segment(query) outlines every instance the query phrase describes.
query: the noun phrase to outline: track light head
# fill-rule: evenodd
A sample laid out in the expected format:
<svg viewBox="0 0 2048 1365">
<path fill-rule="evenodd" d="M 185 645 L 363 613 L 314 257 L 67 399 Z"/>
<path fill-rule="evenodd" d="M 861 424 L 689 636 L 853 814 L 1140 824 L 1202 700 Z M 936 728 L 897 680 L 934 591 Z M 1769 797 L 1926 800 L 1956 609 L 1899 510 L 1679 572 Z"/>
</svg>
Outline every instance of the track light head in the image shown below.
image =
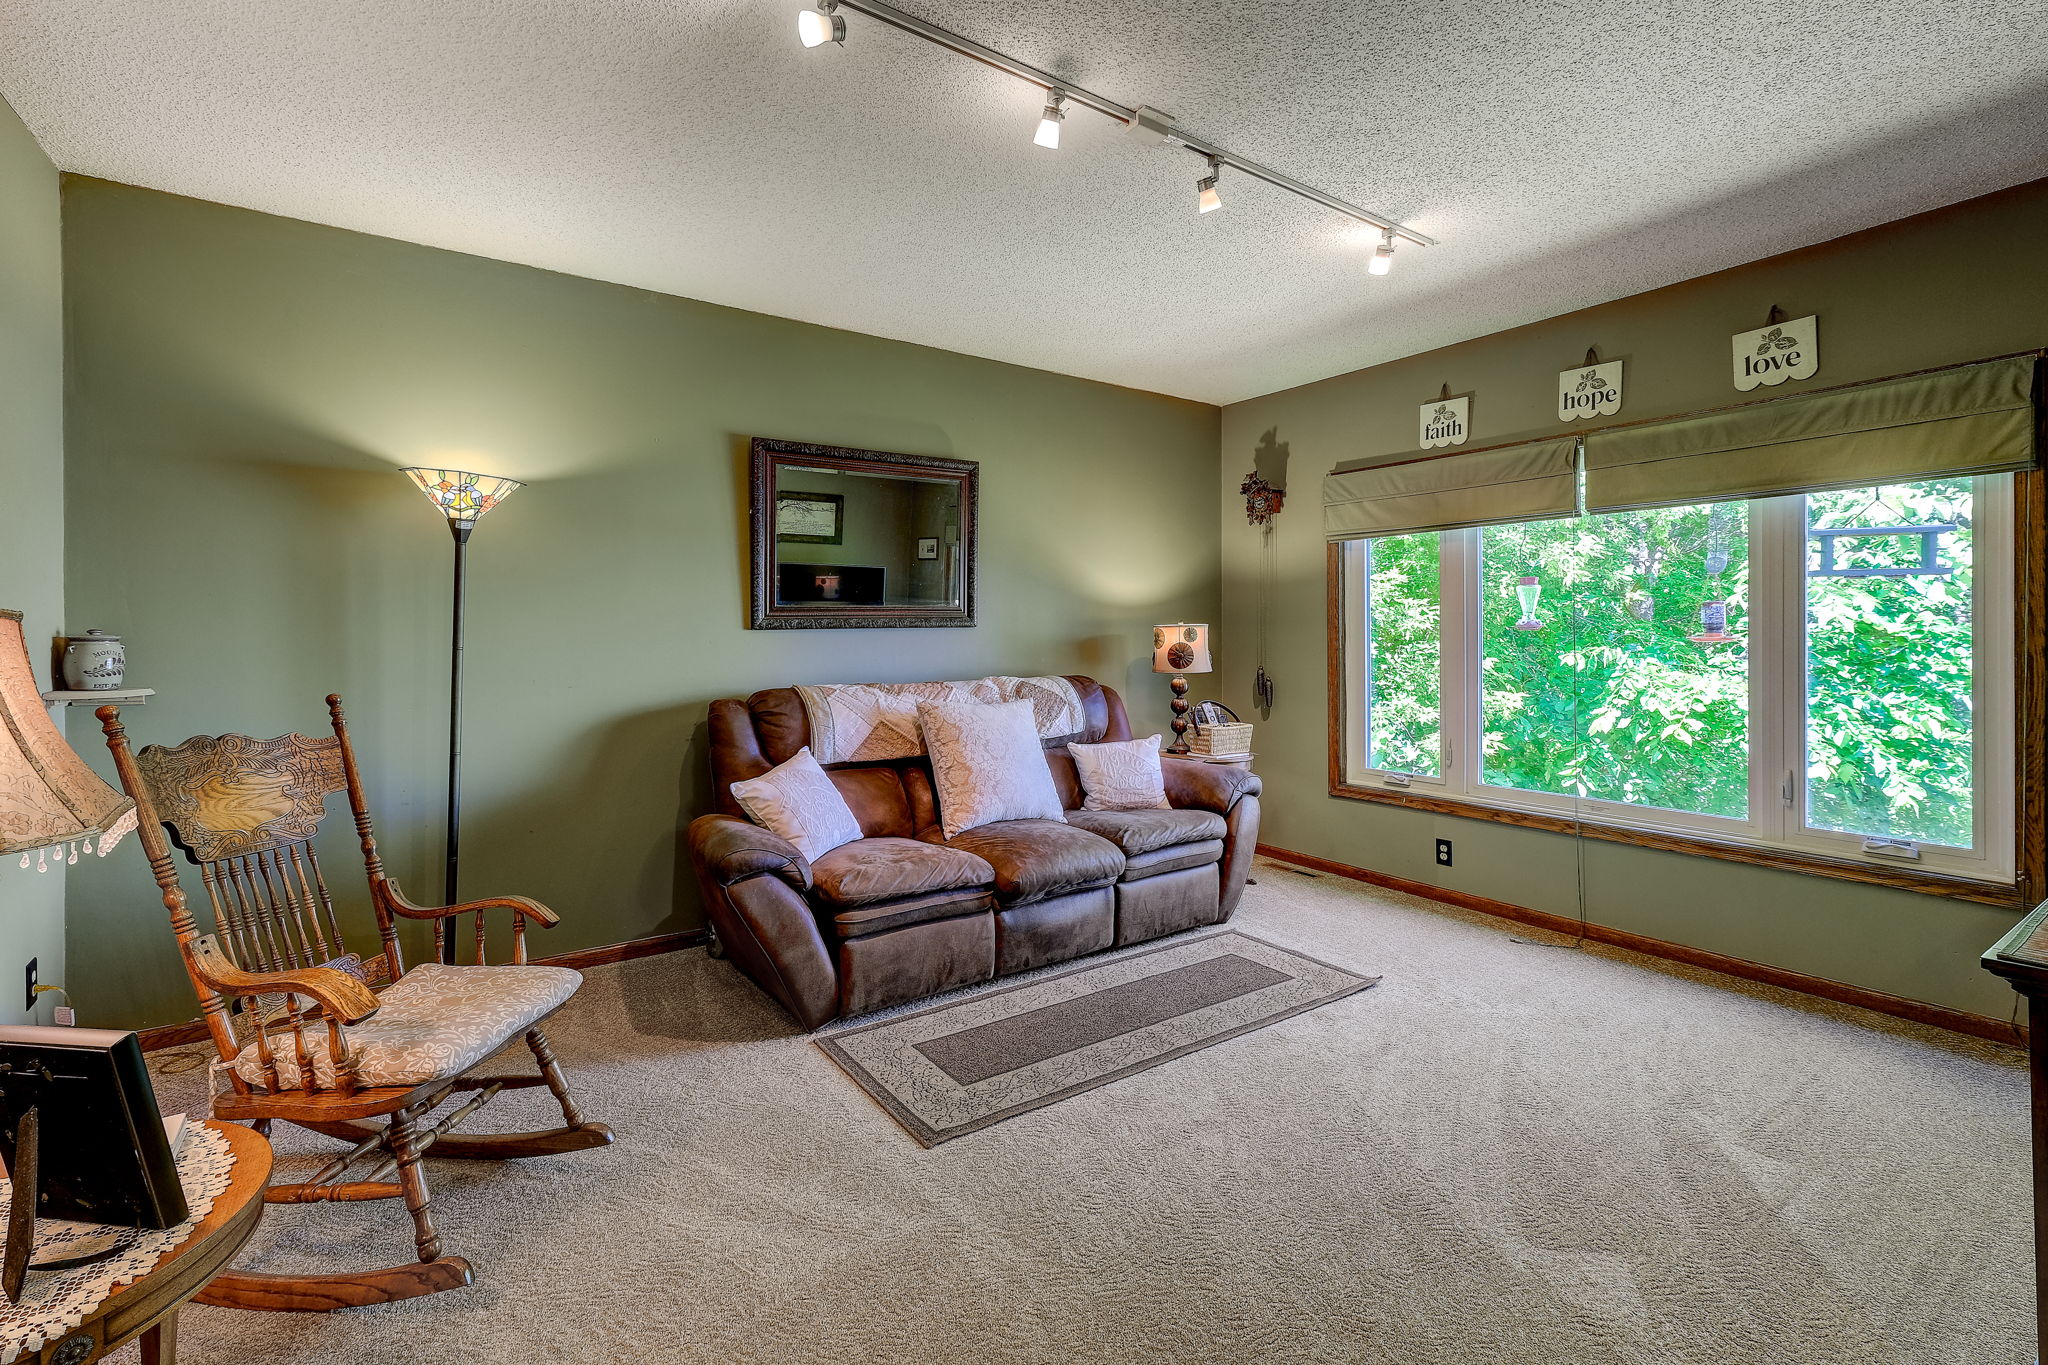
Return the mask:
<svg viewBox="0 0 2048 1365">
<path fill-rule="evenodd" d="M 1054 88 L 1050 93 L 1050 98 L 1045 106 L 1033 140 L 1036 145 L 1056 150 L 1059 145 L 1061 124 L 1064 118 L 1063 104 L 1065 99 L 1065 92 Z"/>
<path fill-rule="evenodd" d="M 1209 174 L 1198 181 L 1198 213 L 1205 214 L 1221 208 L 1221 202 L 1217 187 L 1220 173 L 1220 161 L 1212 156 L 1208 161 Z"/>
<path fill-rule="evenodd" d="M 1375 248 L 1373 255 L 1368 265 L 1368 273 L 1377 276 L 1385 276 L 1390 272 L 1394 249 L 1394 240 L 1391 232 L 1382 233 L 1382 239 Z"/>
<path fill-rule="evenodd" d="M 837 8 L 836 0 L 822 0 L 816 8 L 800 11 L 797 22 L 799 40 L 805 48 L 815 48 L 829 42 L 843 45 L 846 33 L 845 19 L 835 12 Z"/>
</svg>

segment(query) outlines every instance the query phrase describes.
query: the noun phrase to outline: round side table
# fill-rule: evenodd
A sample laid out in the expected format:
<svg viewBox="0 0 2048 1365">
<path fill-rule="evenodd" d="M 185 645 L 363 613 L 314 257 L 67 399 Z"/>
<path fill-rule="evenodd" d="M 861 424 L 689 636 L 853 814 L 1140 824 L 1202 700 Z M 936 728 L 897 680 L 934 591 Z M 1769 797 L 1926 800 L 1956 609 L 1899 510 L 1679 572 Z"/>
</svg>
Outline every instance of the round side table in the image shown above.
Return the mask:
<svg viewBox="0 0 2048 1365">
<path fill-rule="evenodd" d="M 229 1183 L 200 1224 L 145 1275 L 113 1293 L 78 1326 L 45 1345 L 37 1353 L 16 1356 L 9 1365 L 89 1365 L 140 1337 L 143 1365 L 174 1365 L 177 1317 L 180 1308 L 226 1266 L 253 1233 L 262 1214 L 273 1156 L 266 1138 L 240 1125 L 208 1120 L 206 1125 L 224 1136 L 235 1159 Z"/>
</svg>

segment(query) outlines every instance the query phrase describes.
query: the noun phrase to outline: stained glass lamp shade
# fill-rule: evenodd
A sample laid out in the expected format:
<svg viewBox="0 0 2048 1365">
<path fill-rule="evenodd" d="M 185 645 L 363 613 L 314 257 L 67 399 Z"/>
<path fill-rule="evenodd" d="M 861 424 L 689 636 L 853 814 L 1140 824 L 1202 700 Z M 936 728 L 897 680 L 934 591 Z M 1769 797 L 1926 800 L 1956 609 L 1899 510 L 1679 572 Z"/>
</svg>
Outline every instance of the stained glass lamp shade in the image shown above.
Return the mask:
<svg viewBox="0 0 2048 1365">
<path fill-rule="evenodd" d="M 463 538 L 479 519 L 525 485 L 518 480 L 457 470 L 417 467 L 409 467 L 403 470 L 446 517 L 458 539 Z"/>
<path fill-rule="evenodd" d="M 0 610 L 0 857 L 19 856 L 20 866 L 47 869 L 50 860 L 76 862 L 81 850 L 106 854 L 137 823 L 134 803 L 104 782 L 70 749 L 46 710 L 27 650 L 20 612 Z"/>
</svg>

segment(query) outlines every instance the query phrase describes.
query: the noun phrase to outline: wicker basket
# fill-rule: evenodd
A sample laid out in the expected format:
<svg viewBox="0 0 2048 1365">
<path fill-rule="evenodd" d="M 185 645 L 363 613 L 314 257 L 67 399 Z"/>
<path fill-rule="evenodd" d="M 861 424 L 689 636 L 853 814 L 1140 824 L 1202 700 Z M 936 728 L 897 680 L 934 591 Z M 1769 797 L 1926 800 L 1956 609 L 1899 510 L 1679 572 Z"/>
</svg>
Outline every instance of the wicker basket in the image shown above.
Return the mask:
<svg viewBox="0 0 2048 1365">
<path fill-rule="evenodd" d="M 1254 726 L 1248 723 L 1225 723 L 1197 727 L 1189 745 L 1192 752 L 1213 757 L 1235 756 L 1250 753 Z"/>
</svg>

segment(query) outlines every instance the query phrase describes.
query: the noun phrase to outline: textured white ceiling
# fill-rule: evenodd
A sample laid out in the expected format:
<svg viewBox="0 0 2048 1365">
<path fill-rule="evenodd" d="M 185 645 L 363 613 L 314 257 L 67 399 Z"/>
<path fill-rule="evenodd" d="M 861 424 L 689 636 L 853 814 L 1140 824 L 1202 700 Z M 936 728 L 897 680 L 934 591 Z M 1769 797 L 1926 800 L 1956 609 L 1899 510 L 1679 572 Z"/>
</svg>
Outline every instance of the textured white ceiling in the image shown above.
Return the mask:
<svg viewBox="0 0 2048 1365">
<path fill-rule="evenodd" d="M 1365 275 L 1371 235 L 1332 213 L 1226 171 L 1222 213 L 1192 211 L 1200 160 L 1185 151 L 1137 147 L 1109 120 L 1075 109 L 1058 153 L 1031 145 L 1041 91 L 851 13 L 847 47 L 805 51 L 795 43 L 792 0 L 0 0 L 0 89 L 64 170 L 1212 402 L 1245 398 L 1665 284 L 2048 174 L 2048 0 L 1522 0 L 1147 0 L 906 0 L 913 11 L 1128 104 L 1151 103 L 1226 147 L 1442 238 L 1438 248 L 1403 247 L 1389 278 Z"/>
</svg>

